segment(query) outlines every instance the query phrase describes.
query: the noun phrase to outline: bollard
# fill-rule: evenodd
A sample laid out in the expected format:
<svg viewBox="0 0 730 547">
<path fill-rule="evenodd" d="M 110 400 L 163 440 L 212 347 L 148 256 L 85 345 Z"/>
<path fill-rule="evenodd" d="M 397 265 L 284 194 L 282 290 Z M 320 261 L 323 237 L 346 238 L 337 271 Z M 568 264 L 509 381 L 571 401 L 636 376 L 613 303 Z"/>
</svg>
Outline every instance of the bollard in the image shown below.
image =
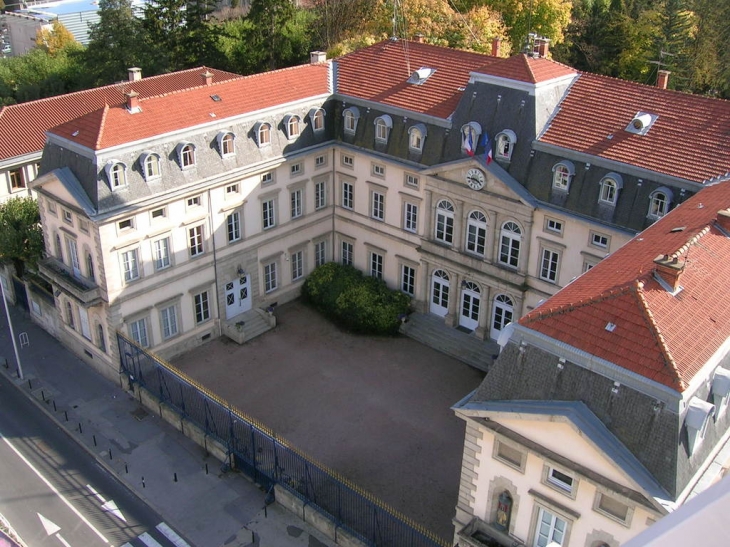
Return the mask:
<svg viewBox="0 0 730 547">
<path fill-rule="evenodd" d="M 205 467 L 205 471 L 206 475 L 209 474 L 208 464 L 206 462 Z"/>
<path fill-rule="evenodd" d="M 28 379 L 28 382 L 29 390 L 32 391 L 32 384 L 30 379 Z"/>
<path fill-rule="evenodd" d="M 125 462 L 125 473 L 128 474 L 128 466 Z"/>
<path fill-rule="evenodd" d="M 175 471 L 174 476 L 174 482 L 178 482 L 177 474 Z"/>
<path fill-rule="evenodd" d="M 42 399 L 45 403 L 46 402 L 45 393 L 44 395 L 44 390 L 41 390 Z"/>
<path fill-rule="evenodd" d="M 83 434 L 82 427 L 82 425 L 79 421 L 78 427 L 80 435 L 81 434 Z"/>
<path fill-rule="evenodd" d="M 64 410 L 65 421 L 67 422 L 69 421 L 67 412 L 68 411 Z"/>
<path fill-rule="evenodd" d="M 109 455 L 109 459 L 112 460 L 112 451 L 110 447 L 108 450 Z"/>
<path fill-rule="evenodd" d="M 142 477 L 142 487 L 144 488 L 146 487 L 144 477 Z"/>
<path fill-rule="evenodd" d="M 97 444 L 97 443 L 95 435 L 92 435 L 93 443 L 96 448 Z"/>
<path fill-rule="evenodd" d="M 54 412 L 58 411 L 57 410 L 56 404 L 55 400 L 53 400 L 53 404 Z"/>
</svg>

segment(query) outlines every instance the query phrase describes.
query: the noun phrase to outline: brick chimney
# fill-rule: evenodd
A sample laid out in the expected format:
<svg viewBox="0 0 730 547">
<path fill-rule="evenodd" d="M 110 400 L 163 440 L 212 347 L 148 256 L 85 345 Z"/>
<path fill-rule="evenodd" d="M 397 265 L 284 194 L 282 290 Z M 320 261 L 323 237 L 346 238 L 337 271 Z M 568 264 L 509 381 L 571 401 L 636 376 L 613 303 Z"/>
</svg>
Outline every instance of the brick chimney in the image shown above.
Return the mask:
<svg viewBox="0 0 730 547">
<path fill-rule="evenodd" d="M 141 80 L 142 76 L 141 72 L 141 68 L 136 67 L 132 67 L 128 69 L 128 80 L 131 82 L 137 81 Z"/>
<path fill-rule="evenodd" d="M 313 51 L 311 52 L 310 53 L 310 64 L 316 64 L 325 62 L 327 58 L 326 55 L 327 55 L 325 51 Z"/>
<path fill-rule="evenodd" d="M 547 58 L 549 51 L 549 39 L 545 38 L 536 39 L 536 45 L 538 57 L 543 58 Z"/>
<path fill-rule="evenodd" d="M 724 230 L 730 234 L 730 209 L 726 209 L 718 211 L 717 216 L 717 224 Z"/>
<path fill-rule="evenodd" d="M 666 70 L 659 70 L 658 73 L 656 86 L 661 89 L 667 89 L 668 82 L 671 72 Z"/>
<path fill-rule="evenodd" d="M 201 76 L 203 78 L 204 82 L 205 85 L 208 86 L 212 85 L 213 79 L 213 73 L 212 73 L 208 70 L 205 71 L 207 72 L 202 73 Z"/>
<path fill-rule="evenodd" d="M 127 101 L 127 108 L 131 113 L 135 113 L 140 111 L 138 93 L 134 91 L 130 91 L 125 94 Z"/>
<path fill-rule="evenodd" d="M 492 51 L 491 53 L 493 57 L 499 57 L 500 53 L 501 45 L 501 40 L 499 37 L 495 37 L 492 41 Z"/>
<path fill-rule="evenodd" d="M 669 255 L 660 255 L 653 260 L 656 266 L 655 275 L 657 275 L 671 288 L 674 293 L 679 287 L 679 282 L 685 266 L 685 261 L 680 260 L 676 257 L 669 257 Z"/>
<path fill-rule="evenodd" d="M 425 39 L 425 37 L 422 33 L 418 33 L 414 35 L 413 40 L 415 42 L 420 43 L 424 43 Z"/>
</svg>

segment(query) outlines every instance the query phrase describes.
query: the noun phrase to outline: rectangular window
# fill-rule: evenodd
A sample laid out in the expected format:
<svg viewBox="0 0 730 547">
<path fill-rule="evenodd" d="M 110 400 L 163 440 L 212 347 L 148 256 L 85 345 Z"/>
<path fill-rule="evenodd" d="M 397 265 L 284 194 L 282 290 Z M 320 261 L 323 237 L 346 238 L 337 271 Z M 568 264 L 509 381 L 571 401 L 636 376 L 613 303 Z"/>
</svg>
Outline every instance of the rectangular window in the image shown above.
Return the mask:
<svg viewBox="0 0 730 547">
<path fill-rule="evenodd" d="M 132 228 L 134 227 L 133 221 L 134 220 L 130 218 L 121 221 L 118 223 L 118 227 L 120 231 L 133 229 Z"/>
<path fill-rule="evenodd" d="M 121 253 L 124 279 L 125 282 L 130 282 L 139 278 L 139 270 L 137 249 L 134 249 Z"/>
<path fill-rule="evenodd" d="M 597 263 L 591 260 L 584 260 L 582 271 L 584 273 L 593 268 L 596 264 Z"/>
<path fill-rule="evenodd" d="M 261 184 L 264 185 L 268 184 L 273 182 L 273 172 L 266 172 L 268 173 L 263 173 L 261 176 Z"/>
<path fill-rule="evenodd" d="M 543 249 L 540 272 L 540 278 L 553 283 L 557 282 L 559 262 L 559 253 L 549 249 Z"/>
<path fill-rule="evenodd" d="M 210 319 L 210 314 L 209 299 L 208 290 L 203 292 L 195 295 L 194 298 L 194 307 L 196 322 L 198 325 Z"/>
<path fill-rule="evenodd" d="M 293 281 L 297 280 L 303 277 L 304 272 L 303 267 L 303 251 L 298 251 L 291 254 L 292 280 Z"/>
<path fill-rule="evenodd" d="M 140 346 L 144 348 L 149 347 L 149 337 L 148 339 L 146 320 L 143 318 L 129 323 L 129 330 L 131 338 Z"/>
<path fill-rule="evenodd" d="M 383 256 L 374 252 L 370 252 L 370 275 L 378 279 L 383 279 Z"/>
<path fill-rule="evenodd" d="M 302 216 L 303 212 L 303 189 L 298 189 L 290 192 L 290 202 L 291 218 L 293 219 Z"/>
<path fill-rule="evenodd" d="M 325 155 L 315 156 L 315 168 L 319 168 L 325 166 L 327 163 L 327 156 Z"/>
<path fill-rule="evenodd" d="M 621 502 L 616 499 L 599 492 L 597 495 L 597 499 L 594 508 L 599 512 L 604 514 L 625 524 L 627 524 L 630 514 L 630 510 L 629 506 Z"/>
<path fill-rule="evenodd" d="M 153 220 L 158 219 L 160 219 L 166 217 L 166 212 L 165 208 L 161 208 L 153 210 L 152 209 L 151 216 Z"/>
<path fill-rule="evenodd" d="M 322 181 L 315 184 L 315 209 L 320 209 L 326 207 L 327 203 L 326 192 L 326 182 Z"/>
<path fill-rule="evenodd" d="M 315 250 L 315 267 L 320 266 L 326 263 L 327 258 L 326 257 L 326 239 L 318 242 L 314 244 Z"/>
<path fill-rule="evenodd" d="M 275 199 L 271 199 L 262 202 L 262 225 L 264 230 L 271 228 L 275 226 Z"/>
<path fill-rule="evenodd" d="M 161 270 L 170 266 L 170 251 L 169 238 L 163 238 L 158 240 L 154 241 L 153 245 L 154 261 L 155 270 Z"/>
<path fill-rule="evenodd" d="M 348 209 L 352 210 L 354 206 L 354 185 L 351 183 L 342 181 L 342 207 Z"/>
<path fill-rule="evenodd" d="M 232 243 L 241 239 L 240 218 L 240 214 L 237 210 L 228 215 L 226 219 L 227 231 L 227 239 L 228 243 Z"/>
<path fill-rule="evenodd" d="M 54 216 L 57 214 L 57 210 L 56 205 L 55 203 L 49 200 L 46 200 L 47 205 L 49 213 L 53 214 Z"/>
<path fill-rule="evenodd" d="M 79 218 L 79 229 L 84 233 L 88 234 L 89 232 L 89 225 L 88 221 Z"/>
<path fill-rule="evenodd" d="M 417 232 L 418 214 L 418 206 L 415 204 L 406 202 L 404 205 L 404 229 L 410 232 L 415 233 Z"/>
<path fill-rule="evenodd" d="M 495 441 L 495 449 L 493 453 L 494 458 L 512 467 L 520 470 L 524 469 L 525 454 L 519 450 L 511 446 L 499 441 Z"/>
<path fill-rule="evenodd" d="M 551 513 L 545 509 L 541 507 L 538 512 L 538 520 L 535 535 L 535 546 L 540 547 L 545 547 L 551 544 L 562 546 L 564 542 L 567 529 L 567 522 Z"/>
<path fill-rule="evenodd" d="M 264 267 L 264 272 L 265 292 L 268 293 L 276 290 L 277 286 L 277 266 L 275 262 L 268 264 Z"/>
<path fill-rule="evenodd" d="M 559 488 L 569 493 L 573 491 L 574 478 L 554 468 L 550 467 L 547 472 L 547 476 L 546 479 L 548 483 Z"/>
<path fill-rule="evenodd" d="M 341 157 L 341 162 L 343 166 L 350 168 L 354 168 L 354 157 L 352 156 L 343 154 Z"/>
<path fill-rule="evenodd" d="M 416 176 L 412 174 L 406 173 L 405 176 L 405 185 L 413 187 L 418 188 L 419 184 L 419 178 Z"/>
<path fill-rule="evenodd" d="M 383 178 L 385 175 L 385 166 L 381 164 L 372 163 L 372 174 L 377 177 Z"/>
<path fill-rule="evenodd" d="M 11 191 L 15 191 L 20 190 L 26 188 L 26 184 L 25 177 L 21 168 L 9 171 L 10 180 L 11 186 Z"/>
<path fill-rule="evenodd" d="M 545 218 L 545 231 L 554 233 L 562 235 L 563 231 L 563 223 L 557 220 L 549 218 Z"/>
<path fill-rule="evenodd" d="M 302 164 L 300 163 L 295 163 L 290 166 L 290 172 L 291 176 L 296 176 L 302 174 Z"/>
<path fill-rule="evenodd" d="M 341 261 L 343 265 L 347 265 L 352 266 L 354 262 L 353 253 L 353 247 L 352 243 L 346 241 L 342 241 L 341 248 Z"/>
<path fill-rule="evenodd" d="M 407 265 L 402 265 L 401 274 L 401 291 L 411 296 L 415 295 L 415 276 L 416 274 L 415 269 Z"/>
<path fill-rule="evenodd" d="M 238 194 L 240 190 L 240 187 L 238 183 L 234 183 L 236 184 L 230 184 L 225 187 L 225 191 L 226 197 L 236 194 Z"/>
<path fill-rule="evenodd" d="M 590 239 L 591 245 L 603 249 L 608 249 L 610 241 L 610 237 L 606 235 L 590 231 Z"/>
<path fill-rule="evenodd" d="M 379 192 L 372 191 L 372 205 L 371 214 L 372 218 L 383 221 L 384 219 L 385 195 Z"/>
<path fill-rule="evenodd" d="M 188 229 L 189 241 L 189 252 L 191 257 L 199 256 L 204 253 L 203 242 L 203 225 L 199 225 Z"/>
<path fill-rule="evenodd" d="M 67 210 L 63 209 L 63 220 L 68 224 L 73 226 L 73 216 L 71 212 Z"/>
<path fill-rule="evenodd" d="M 160 315 L 162 335 L 163 339 L 168 339 L 178 334 L 178 323 L 176 313 L 176 306 L 174 305 L 160 310 Z"/>
<path fill-rule="evenodd" d="M 201 198 L 200 196 L 196 196 L 194 197 L 188 198 L 186 202 L 187 207 L 197 207 L 201 205 Z"/>
</svg>

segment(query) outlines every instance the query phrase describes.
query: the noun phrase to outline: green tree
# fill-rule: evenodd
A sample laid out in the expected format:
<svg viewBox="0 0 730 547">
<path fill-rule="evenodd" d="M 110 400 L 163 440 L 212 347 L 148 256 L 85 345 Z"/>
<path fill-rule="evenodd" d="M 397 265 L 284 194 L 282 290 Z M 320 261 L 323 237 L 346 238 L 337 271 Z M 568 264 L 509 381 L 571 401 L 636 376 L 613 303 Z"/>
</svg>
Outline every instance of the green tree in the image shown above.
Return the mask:
<svg viewBox="0 0 730 547">
<path fill-rule="evenodd" d="M 12 198 L 0 205 L 0 259 L 10 262 L 14 265 L 18 277 L 22 277 L 28 267 L 34 268 L 41 257 L 44 249 L 43 234 L 40 222 L 40 217 L 37 203 L 32 197 Z"/>
<path fill-rule="evenodd" d="M 57 19 L 55 19 L 50 29 L 42 28 L 37 31 L 35 39 L 36 47 L 42 49 L 52 56 L 56 55 L 61 51 L 68 47 L 78 44 L 72 33 Z"/>
</svg>

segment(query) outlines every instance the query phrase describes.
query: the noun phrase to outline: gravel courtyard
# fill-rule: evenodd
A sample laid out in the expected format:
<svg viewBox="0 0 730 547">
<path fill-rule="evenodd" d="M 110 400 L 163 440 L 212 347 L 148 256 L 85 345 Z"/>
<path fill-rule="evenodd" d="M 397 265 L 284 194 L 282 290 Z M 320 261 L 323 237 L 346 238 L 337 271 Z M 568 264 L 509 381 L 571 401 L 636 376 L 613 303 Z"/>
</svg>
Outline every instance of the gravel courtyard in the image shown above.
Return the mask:
<svg viewBox="0 0 730 547">
<path fill-rule="evenodd" d="M 455 417 L 449 407 L 478 386 L 483 378 L 483 373 L 407 338 L 372 338 L 345 333 L 296 300 L 277 309 L 278 327 L 241 347 L 225 338 L 210 342 L 174 360 L 173 364 L 239 409 L 262 422 L 315 459 L 344 475 L 395 508 L 447 539 L 454 533 L 451 522 L 458 493 L 464 429 L 464 423 Z"/>
</svg>

